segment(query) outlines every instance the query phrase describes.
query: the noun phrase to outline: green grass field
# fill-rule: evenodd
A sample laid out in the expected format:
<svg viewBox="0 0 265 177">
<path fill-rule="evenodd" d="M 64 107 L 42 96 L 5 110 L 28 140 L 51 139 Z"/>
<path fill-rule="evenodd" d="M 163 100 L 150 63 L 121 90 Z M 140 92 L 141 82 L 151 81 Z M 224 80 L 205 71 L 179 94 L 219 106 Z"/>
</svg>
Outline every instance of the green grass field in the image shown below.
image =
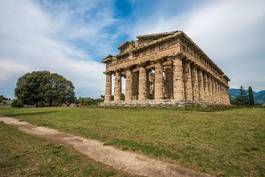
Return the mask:
<svg viewBox="0 0 265 177">
<path fill-rule="evenodd" d="M 97 139 L 109 144 L 125 150 L 135 151 L 156 158 L 161 159 L 185 166 L 203 172 L 214 174 L 220 173 L 226 176 L 265 176 L 265 108 L 252 108 L 232 109 L 224 111 L 209 112 L 166 109 L 132 109 L 84 108 L 5 108 L 0 110 L 0 114 L 15 117 L 32 123 L 38 125 L 46 126 L 89 138 Z M 1 134 L 5 133 L 1 131 Z"/>
<path fill-rule="evenodd" d="M 28 135 L 24 134 L 12 127 L 0 123 L 0 176 L 3 177 L 30 176 L 47 176 L 51 177 L 62 176 L 91 176 L 95 177 L 116 176 L 125 176 L 125 175 L 110 168 L 90 160 L 82 156 L 73 150 L 60 145 L 56 145 L 46 140 L 41 139 Z"/>
</svg>

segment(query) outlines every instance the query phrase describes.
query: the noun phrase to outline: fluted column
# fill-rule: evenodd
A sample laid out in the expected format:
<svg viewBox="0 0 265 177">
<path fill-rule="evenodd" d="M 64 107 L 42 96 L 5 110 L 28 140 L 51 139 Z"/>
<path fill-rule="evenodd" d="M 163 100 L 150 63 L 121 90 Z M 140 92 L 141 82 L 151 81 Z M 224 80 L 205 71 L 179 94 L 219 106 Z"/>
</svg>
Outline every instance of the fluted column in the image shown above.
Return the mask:
<svg viewBox="0 0 265 177">
<path fill-rule="evenodd" d="M 173 73 L 172 66 L 167 66 L 165 70 L 165 98 L 168 99 L 172 99 L 173 97 Z"/>
<path fill-rule="evenodd" d="M 218 103 L 221 103 L 220 92 L 220 86 L 218 80 L 217 83 L 217 97 Z"/>
<path fill-rule="evenodd" d="M 138 99 L 139 87 L 138 88 L 139 84 L 139 72 L 133 72 L 132 75 L 132 100 L 136 100 Z"/>
<path fill-rule="evenodd" d="M 222 86 L 222 104 L 225 104 L 225 91 L 223 83 Z"/>
<path fill-rule="evenodd" d="M 147 96 L 147 75 L 146 68 L 143 66 L 141 66 L 139 72 L 139 94 L 138 96 L 139 100 L 146 100 Z"/>
<path fill-rule="evenodd" d="M 204 101 L 204 86 L 203 73 L 201 69 L 198 69 L 198 79 L 199 87 L 198 85 L 199 91 L 199 99 L 200 101 Z"/>
<path fill-rule="evenodd" d="M 184 89 L 183 72 L 183 60 L 181 58 L 177 57 L 173 60 L 173 94 L 174 100 L 183 101 L 184 99 Z"/>
<path fill-rule="evenodd" d="M 163 93 L 163 84 L 164 86 L 163 79 L 163 68 L 161 62 L 162 61 L 157 61 L 155 65 L 155 99 L 158 100 L 162 99 L 164 98 Z"/>
<path fill-rule="evenodd" d="M 114 95 L 114 100 L 115 102 L 119 102 L 121 99 L 121 75 L 119 71 L 116 71 L 115 74 L 115 80 Z"/>
<path fill-rule="evenodd" d="M 209 83 L 208 87 L 209 85 L 208 91 L 208 96 L 209 94 L 208 99 L 208 100 L 211 104 L 213 98 L 212 97 L 212 79 L 211 75 L 208 75 L 208 85 Z"/>
<path fill-rule="evenodd" d="M 209 92 L 208 87 L 209 83 L 208 82 L 208 78 L 207 73 L 204 73 L 204 89 L 205 101 L 209 101 L 208 100 L 209 95 L 208 90 Z"/>
<path fill-rule="evenodd" d="M 226 88 L 226 93 L 225 91 L 226 97 L 226 105 L 230 105 L 230 101 L 229 92 L 229 88 Z"/>
<path fill-rule="evenodd" d="M 193 94 L 193 100 L 197 102 L 199 101 L 198 84 L 199 86 L 198 81 L 198 75 L 197 66 L 193 66 L 192 69 L 192 86 L 193 90 L 192 88 Z"/>
<path fill-rule="evenodd" d="M 132 73 L 131 69 L 128 69 L 126 72 L 126 81 L 125 96 L 125 101 L 129 101 L 132 100 Z"/>
<path fill-rule="evenodd" d="M 185 62 L 184 67 L 184 73 L 185 83 L 184 81 L 185 87 L 186 99 L 187 101 L 191 101 L 193 100 L 192 89 L 191 71 L 191 69 L 190 62 L 186 61 L 188 62 Z"/>
<path fill-rule="evenodd" d="M 216 82 L 214 78 L 213 81 L 213 96 L 214 102 L 218 101 L 216 99 Z"/>
<path fill-rule="evenodd" d="M 109 102 L 111 101 L 112 93 L 112 77 L 110 73 L 106 73 L 106 77 L 105 90 L 105 97 L 104 102 Z"/>
</svg>

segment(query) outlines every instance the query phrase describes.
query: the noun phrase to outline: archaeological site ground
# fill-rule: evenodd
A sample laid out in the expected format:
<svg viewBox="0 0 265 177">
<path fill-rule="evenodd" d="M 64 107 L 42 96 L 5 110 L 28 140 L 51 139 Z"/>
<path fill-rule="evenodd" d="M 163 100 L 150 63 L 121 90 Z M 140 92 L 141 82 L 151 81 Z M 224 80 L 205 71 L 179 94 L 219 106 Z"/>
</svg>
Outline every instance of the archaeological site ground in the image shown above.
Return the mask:
<svg viewBox="0 0 265 177">
<path fill-rule="evenodd" d="M 67 108 L 59 107 L 57 108 L 6 108 L 0 109 L 0 115 L 12 117 L 38 125 L 48 127 L 90 139 L 99 140 L 106 145 L 115 147 L 121 150 L 126 151 L 139 153 L 155 159 L 173 164 L 180 165 L 185 168 L 212 175 L 229 176 L 263 176 L 265 173 L 265 146 L 264 141 L 265 137 L 265 108 L 250 108 L 232 109 L 220 111 L 198 111 L 179 109 L 133 108 Z M 0 127 L 0 176 L 61 176 L 67 173 L 71 176 L 132 176 L 122 170 L 116 170 L 103 164 L 87 158 L 76 152 L 70 147 L 65 147 L 48 140 L 45 138 L 40 138 L 22 133 L 14 127 L 5 125 L 1 122 Z"/>
</svg>

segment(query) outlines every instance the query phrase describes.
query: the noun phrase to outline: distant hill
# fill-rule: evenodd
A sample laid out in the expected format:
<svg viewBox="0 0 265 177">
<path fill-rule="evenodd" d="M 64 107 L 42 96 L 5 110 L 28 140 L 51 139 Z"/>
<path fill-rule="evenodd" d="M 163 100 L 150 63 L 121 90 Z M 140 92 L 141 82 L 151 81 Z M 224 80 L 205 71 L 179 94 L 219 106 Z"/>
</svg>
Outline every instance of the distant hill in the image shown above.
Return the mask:
<svg viewBox="0 0 265 177">
<path fill-rule="evenodd" d="M 256 103 L 262 104 L 263 102 L 265 105 L 265 90 L 264 90 L 257 92 L 253 92 L 254 96 L 255 102 Z M 240 90 L 239 89 L 231 88 L 230 90 L 229 88 L 229 92 L 232 98 L 233 96 L 234 98 L 239 96 L 240 92 Z M 246 90 L 244 90 L 244 93 L 246 94 L 249 92 Z"/>
</svg>

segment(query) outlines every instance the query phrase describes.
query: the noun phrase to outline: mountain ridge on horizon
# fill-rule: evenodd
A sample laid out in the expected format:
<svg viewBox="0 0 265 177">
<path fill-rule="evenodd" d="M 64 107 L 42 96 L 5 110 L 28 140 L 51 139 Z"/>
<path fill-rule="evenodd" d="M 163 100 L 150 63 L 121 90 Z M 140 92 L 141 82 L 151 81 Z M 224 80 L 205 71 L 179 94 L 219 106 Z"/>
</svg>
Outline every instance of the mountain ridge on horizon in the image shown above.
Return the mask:
<svg viewBox="0 0 265 177">
<path fill-rule="evenodd" d="M 255 91 L 253 90 L 254 97 L 255 103 L 260 104 L 265 104 L 265 90 Z M 234 88 L 230 88 L 229 91 L 230 96 L 233 98 L 238 97 L 240 94 L 240 89 Z M 245 90 L 244 88 L 244 94 L 246 95 L 248 94 L 248 90 Z"/>
</svg>

